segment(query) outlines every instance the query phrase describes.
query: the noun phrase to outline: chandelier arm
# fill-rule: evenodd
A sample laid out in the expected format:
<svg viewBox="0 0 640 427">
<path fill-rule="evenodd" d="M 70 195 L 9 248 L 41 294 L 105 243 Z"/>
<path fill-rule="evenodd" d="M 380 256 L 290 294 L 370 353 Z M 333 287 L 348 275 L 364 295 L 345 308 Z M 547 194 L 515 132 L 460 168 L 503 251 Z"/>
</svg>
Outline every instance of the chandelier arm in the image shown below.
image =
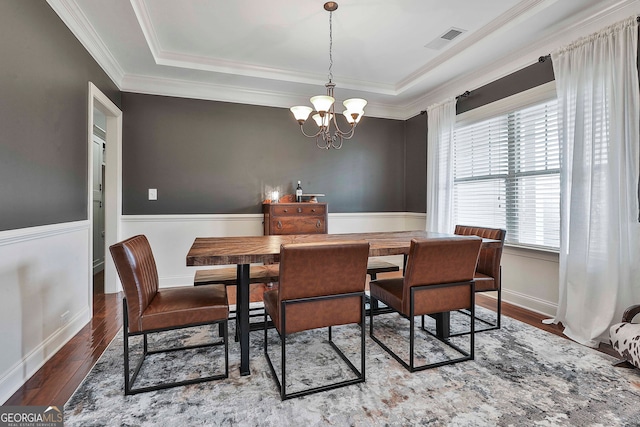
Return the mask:
<svg viewBox="0 0 640 427">
<path fill-rule="evenodd" d="M 308 137 L 309 138 L 313 138 L 317 137 L 323 133 L 323 129 L 321 127 L 315 134 L 311 135 L 307 134 L 304 130 L 303 125 L 300 125 L 300 129 L 304 136 Z"/>
<path fill-rule="evenodd" d="M 343 136 L 339 134 L 335 134 L 332 139 L 331 146 L 332 148 L 337 149 L 341 149 L 343 144 Z M 337 142 L 339 139 L 339 144 L 336 144 L 336 140 Z"/>
<path fill-rule="evenodd" d="M 352 127 L 351 131 L 345 134 L 340 134 L 341 138 L 344 139 L 348 140 L 352 138 L 354 135 L 354 130 Z"/>
<path fill-rule="evenodd" d="M 322 149 L 327 149 L 331 148 L 331 144 L 324 138 L 324 134 L 322 139 L 324 143 L 324 145 L 320 145 L 319 139 L 320 141 L 320 136 L 317 136 L 316 139 L 316 144 L 317 148 Z"/>
<path fill-rule="evenodd" d="M 353 136 L 356 125 L 354 122 L 354 125 L 349 125 L 350 129 L 346 132 L 341 129 L 338 125 L 335 114 L 333 114 L 332 120 L 334 125 L 336 129 L 336 134 L 341 136 L 345 139 L 349 139 Z"/>
</svg>

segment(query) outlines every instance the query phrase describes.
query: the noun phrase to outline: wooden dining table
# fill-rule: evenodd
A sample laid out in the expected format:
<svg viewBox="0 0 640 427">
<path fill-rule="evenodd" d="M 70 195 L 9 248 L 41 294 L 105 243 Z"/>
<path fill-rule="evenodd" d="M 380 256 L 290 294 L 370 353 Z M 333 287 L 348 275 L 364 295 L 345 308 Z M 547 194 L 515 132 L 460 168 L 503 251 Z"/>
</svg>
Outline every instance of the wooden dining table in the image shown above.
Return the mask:
<svg viewBox="0 0 640 427">
<path fill-rule="evenodd" d="M 249 317 L 249 272 L 250 264 L 260 263 L 269 264 L 279 262 L 280 248 L 282 244 L 293 243 L 319 243 L 355 240 L 364 240 L 370 243 L 369 257 L 401 255 L 408 256 L 411 239 L 458 238 L 462 239 L 470 237 L 424 231 L 399 231 L 391 232 L 332 234 L 278 235 L 260 236 L 218 237 L 196 237 L 186 257 L 186 266 L 237 265 L 237 285 L 236 318 L 241 352 L 240 375 L 250 375 L 249 356 L 249 334 L 250 330 Z M 448 317 L 439 319 L 441 323 L 438 327 L 438 335 L 448 335 Z M 483 238 L 483 247 L 499 246 L 502 242 Z"/>
</svg>

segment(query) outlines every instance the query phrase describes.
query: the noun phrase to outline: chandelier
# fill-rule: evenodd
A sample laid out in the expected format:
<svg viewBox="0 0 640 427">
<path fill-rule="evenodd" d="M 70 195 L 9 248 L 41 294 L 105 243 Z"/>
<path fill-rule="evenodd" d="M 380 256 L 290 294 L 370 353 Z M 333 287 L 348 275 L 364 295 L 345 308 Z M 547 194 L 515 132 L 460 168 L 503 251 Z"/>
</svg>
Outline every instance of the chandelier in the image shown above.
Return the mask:
<svg viewBox="0 0 640 427">
<path fill-rule="evenodd" d="M 328 81 L 325 85 L 327 94 L 315 96 L 309 99 L 316 111 L 312 117 L 319 128 L 315 134 L 310 135 L 305 132 L 303 126 L 305 122 L 314 109 L 307 106 L 296 106 L 289 108 L 300 125 L 301 132 L 307 137 L 315 138 L 317 147 L 323 149 L 341 149 L 344 139 L 350 139 L 354 134 L 354 130 L 364 114 L 364 107 L 368 104 L 366 100 L 358 98 L 347 99 L 343 103 L 345 110 L 343 114 L 349 126 L 347 131 L 341 130 L 336 119 L 334 92 L 335 85 L 332 81 L 333 76 L 332 71 L 333 62 L 332 55 L 332 14 L 338 7 L 338 3 L 330 1 L 324 4 L 324 9 L 329 12 L 329 62 Z"/>
</svg>

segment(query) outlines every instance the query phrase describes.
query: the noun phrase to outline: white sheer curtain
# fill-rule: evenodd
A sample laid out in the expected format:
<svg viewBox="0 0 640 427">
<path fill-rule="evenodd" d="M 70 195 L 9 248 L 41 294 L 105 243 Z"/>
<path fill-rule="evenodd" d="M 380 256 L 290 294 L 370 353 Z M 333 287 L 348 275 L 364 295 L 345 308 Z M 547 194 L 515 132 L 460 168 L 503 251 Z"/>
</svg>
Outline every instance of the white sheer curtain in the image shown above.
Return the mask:
<svg viewBox="0 0 640 427">
<path fill-rule="evenodd" d="M 456 117 L 456 98 L 450 98 L 440 103 L 427 107 L 428 123 L 427 152 L 427 230 L 436 232 L 451 233 L 453 229 L 452 219 L 453 209 L 453 136 Z"/>
<path fill-rule="evenodd" d="M 624 308 L 634 303 L 640 303 L 640 227 L 638 223 L 639 123 L 640 118 L 638 76 L 636 61 L 638 32 L 636 20 L 634 16 L 551 54 L 558 92 L 560 136 L 562 143 L 560 280 L 559 306 L 554 322 L 562 322 L 567 336 L 582 344 L 594 347 L 601 341 L 608 341 L 608 326 L 619 321 Z"/>
</svg>

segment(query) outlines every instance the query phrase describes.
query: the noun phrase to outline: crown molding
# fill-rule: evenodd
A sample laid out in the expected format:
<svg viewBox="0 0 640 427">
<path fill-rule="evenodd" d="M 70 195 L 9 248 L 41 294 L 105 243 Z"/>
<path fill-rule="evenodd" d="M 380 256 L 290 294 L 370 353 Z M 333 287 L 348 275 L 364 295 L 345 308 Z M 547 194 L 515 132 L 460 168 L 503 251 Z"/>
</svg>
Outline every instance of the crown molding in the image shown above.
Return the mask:
<svg viewBox="0 0 640 427">
<path fill-rule="evenodd" d="M 273 107 L 287 108 L 299 104 L 300 98 L 299 94 L 288 93 L 209 83 L 140 75 L 126 75 L 122 80 L 121 91 L 128 92 L 207 100 Z M 392 105 L 370 102 L 367 106 L 366 116 L 373 117 L 403 120 L 406 114 L 403 108 Z"/>
<path fill-rule="evenodd" d="M 119 88 L 125 73 L 115 58 L 111 53 L 96 31 L 75 1 L 76 0 L 47 0 L 47 2 L 65 24 L 98 64 Z"/>
</svg>

